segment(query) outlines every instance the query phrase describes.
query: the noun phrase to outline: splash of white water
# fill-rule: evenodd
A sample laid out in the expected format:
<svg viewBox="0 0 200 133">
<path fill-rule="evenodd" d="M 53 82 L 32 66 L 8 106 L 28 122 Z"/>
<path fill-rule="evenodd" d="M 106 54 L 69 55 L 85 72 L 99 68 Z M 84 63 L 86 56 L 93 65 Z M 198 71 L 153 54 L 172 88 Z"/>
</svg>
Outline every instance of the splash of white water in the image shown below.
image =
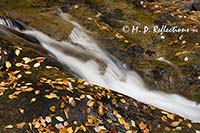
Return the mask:
<svg viewBox="0 0 200 133">
<path fill-rule="evenodd" d="M 38 31 L 31 31 L 29 30 L 23 31 L 23 33 L 35 36 L 40 42 L 46 50 L 55 55 L 60 62 L 69 67 L 72 71 L 91 83 L 96 84 L 126 95 L 144 103 L 153 105 L 154 106 L 182 116 L 196 122 L 200 122 L 200 105 L 198 105 L 194 102 L 186 99 L 186 98 L 173 94 L 166 94 L 162 92 L 154 91 L 150 91 L 145 85 L 142 80 L 138 75 L 138 74 L 133 71 L 123 68 L 111 59 L 107 55 L 104 51 L 100 49 L 95 41 L 86 34 L 79 24 L 78 27 L 76 22 L 75 24 L 76 28 L 74 28 L 70 36 L 70 40 L 76 44 L 69 43 L 71 42 L 65 41 L 59 42 Z M 95 58 L 90 60 L 84 61 L 79 58 L 72 55 L 68 55 L 67 50 L 72 50 L 84 55 L 89 55 Z M 106 70 L 102 73 L 99 63 L 93 59 L 98 59 L 106 63 Z"/>
</svg>

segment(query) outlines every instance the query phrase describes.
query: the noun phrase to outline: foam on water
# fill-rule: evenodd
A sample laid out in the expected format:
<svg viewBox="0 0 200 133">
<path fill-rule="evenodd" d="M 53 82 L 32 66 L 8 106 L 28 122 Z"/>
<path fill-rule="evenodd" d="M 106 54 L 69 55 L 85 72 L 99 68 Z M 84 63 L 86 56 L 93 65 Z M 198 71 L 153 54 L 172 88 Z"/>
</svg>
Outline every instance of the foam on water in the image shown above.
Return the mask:
<svg viewBox="0 0 200 133">
<path fill-rule="evenodd" d="M 197 103 L 175 94 L 167 94 L 162 92 L 149 90 L 145 85 L 142 80 L 137 73 L 124 67 L 120 65 L 121 63 L 112 60 L 103 50 L 99 48 L 98 44 L 89 36 L 85 32 L 80 26 L 74 23 L 75 27 L 69 37 L 73 43 L 70 43 L 70 41 L 63 41 L 59 42 L 38 31 L 33 31 L 27 30 L 22 32 L 26 34 L 32 35 L 37 38 L 46 50 L 55 55 L 60 62 L 67 66 L 75 73 L 80 76 L 79 78 L 85 79 L 91 83 L 96 84 L 126 95 L 138 100 L 139 101 L 144 103 L 153 105 L 154 106 L 182 116 L 196 122 L 200 122 L 200 105 L 197 105 Z M 66 52 L 68 49 L 78 52 L 82 54 L 93 56 L 93 59 L 85 61 L 77 57 L 73 56 Z M 102 60 L 107 66 L 104 72 L 100 69 L 100 65 L 94 58 Z"/>
<path fill-rule="evenodd" d="M 91 37 L 87 35 L 86 31 L 76 22 L 72 20 L 70 20 L 68 15 L 63 13 L 58 9 L 58 14 L 65 20 L 73 24 L 75 28 L 72 31 L 69 37 L 69 41 L 57 41 L 38 31 L 34 30 L 26 30 L 21 32 L 31 35 L 38 39 L 43 46 L 48 51 L 55 56 L 58 60 L 69 68 L 76 74 L 80 76 L 79 78 L 85 79 L 91 83 L 96 84 L 126 95 L 138 100 L 139 101 L 148 104 L 150 104 L 157 107 L 179 115 L 189 119 L 196 122 L 200 122 L 200 105 L 197 105 L 197 103 L 175 94 L 167 94 L 162 92 L 149 90 L 145 85 L 142 80 L 137 73 L 124 67 L 121 62 L 117 60 L 105 53 Z M 68 50 L 78 53 L 82 55 L 87 55 L 94 58 L 85 61 L 78 57 L 70 54 Z M 102 71 L 100 63 L 95 60 L 96 59 L 100 60 L 106 64 L 106 70 Z M 158 58 L 158 60 L 165 62 L 171 65 L 174 65 L 170 62 L 163 58 Z"/>
</svg>

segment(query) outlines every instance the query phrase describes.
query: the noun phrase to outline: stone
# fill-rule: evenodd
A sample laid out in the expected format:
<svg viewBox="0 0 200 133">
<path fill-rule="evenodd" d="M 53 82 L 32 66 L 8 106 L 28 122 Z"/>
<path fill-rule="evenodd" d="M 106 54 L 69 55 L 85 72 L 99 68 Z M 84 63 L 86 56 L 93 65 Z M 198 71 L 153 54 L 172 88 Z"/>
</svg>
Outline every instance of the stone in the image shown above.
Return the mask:
<svg viewBox="0 0 200 133">
<path fill-rule="evenodd" d="M 192 5 L 192 10 L 196 11 L 200 11 L 200 2 L 194 2 Z"/>
<path fill-rule="evenodd" d="M 137 57 L 141 55 L 144 51 L 144 49 L 140 46 L 136 45 L 134 46 L 133 46 L 129 48 L 128 47 L 127 53 L 132 57 Z"/>
</svg>

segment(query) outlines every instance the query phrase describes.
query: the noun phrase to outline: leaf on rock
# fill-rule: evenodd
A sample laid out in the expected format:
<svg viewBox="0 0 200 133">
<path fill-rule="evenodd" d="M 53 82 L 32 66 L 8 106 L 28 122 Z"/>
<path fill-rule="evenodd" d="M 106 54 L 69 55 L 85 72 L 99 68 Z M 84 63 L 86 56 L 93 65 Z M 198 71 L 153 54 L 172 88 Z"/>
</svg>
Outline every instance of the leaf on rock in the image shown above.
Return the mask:
<svg viewBox="0 0 200 133">
<path fill-rule="evenodd" d="M 16 48 L 15 53 L 18 57 L 20 53 L 20 51 L 21 50 L 17 49 Z"/>
<path fill-rule="evenodd" d="M 60 129 L 59 133 L 73 133 L 73 131 L 72 127 L 68 127 L 70 128 L 64 128 Z"/>
<path fill-rule="evenodd" d="M 8 61 L 4 62 L 6 63 L 6 67 L 7 69 L 11 68 L 12 64 Z"/>
</svg>

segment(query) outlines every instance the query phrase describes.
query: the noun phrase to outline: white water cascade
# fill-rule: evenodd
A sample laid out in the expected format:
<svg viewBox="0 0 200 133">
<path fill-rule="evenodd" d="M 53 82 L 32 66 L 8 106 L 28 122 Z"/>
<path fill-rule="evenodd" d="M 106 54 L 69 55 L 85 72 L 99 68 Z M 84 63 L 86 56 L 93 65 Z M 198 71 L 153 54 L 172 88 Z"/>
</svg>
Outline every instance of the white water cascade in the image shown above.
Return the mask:
<svg viewBox="0 0 200 133">
<path fill-rule="evenodd" d="M 159 108 L 170 112 L 175 113 L 181 116 L 189 119 L 195 122 L 200 122 L 200 105 L 197 105 L 197 103 L 175 94 L 167 94 L 162 92 L 149 90 L 145 85 L 142 80 L 138 75 L 138 74 L 133 71 L 123 67 L 119 61 L 111 59 L 98 45 L 85 31 L 79 24 L 73 21 L 69 21 L 76 27 L 72 31 L 69 37 L 69 41 L 57 41 L 38 31 L 34 30 L 26 30 L 21 32 L 31 35 L 37 38 L 45 49 L 55 56 L 60 62 L 70 68 L 75 74 L 79 75 L 82 79 L 86 80 L 91 83 L 102 86 L 131 97 L 141 102 L 152 105 Z M 90 57 L 88 60 L 83 60 L 76 56 L 69 53 L 68 51 L 72 51 L 80 55 L 84 55 Z M 97 60 L 106 64 L 105 70 L 100 69 L 102 65 Z M 61 13 L 61 17 L 66 18 Z"/>
</svg>

